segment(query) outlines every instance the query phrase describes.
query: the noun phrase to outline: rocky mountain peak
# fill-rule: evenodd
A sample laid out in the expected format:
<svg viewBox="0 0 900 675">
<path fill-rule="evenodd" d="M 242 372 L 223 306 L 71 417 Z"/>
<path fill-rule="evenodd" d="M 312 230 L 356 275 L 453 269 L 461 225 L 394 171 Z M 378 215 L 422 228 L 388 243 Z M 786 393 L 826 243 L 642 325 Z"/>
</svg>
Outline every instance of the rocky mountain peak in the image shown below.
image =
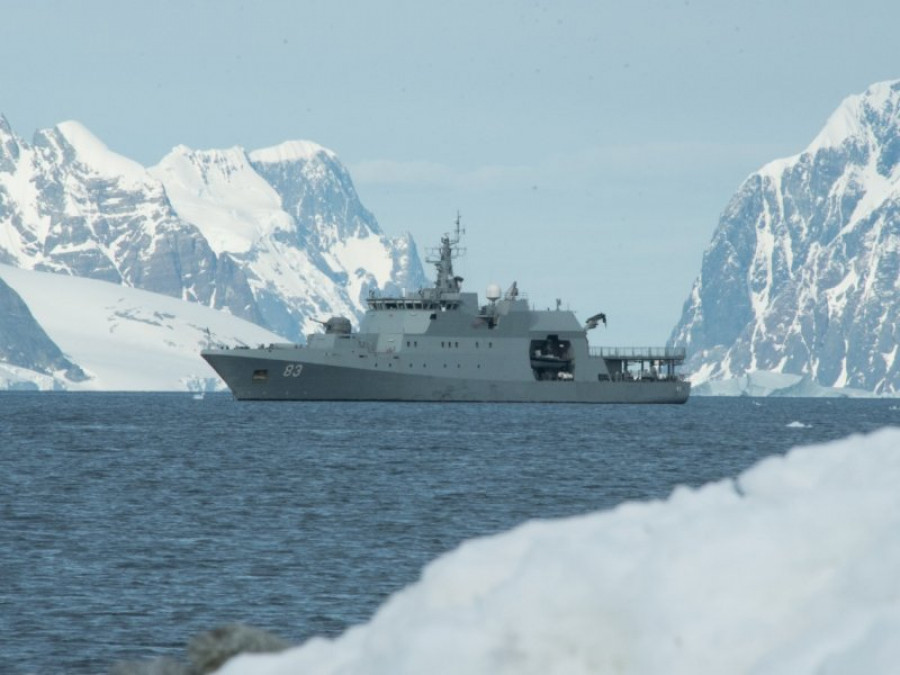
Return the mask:
<svg viewBox="0 0 900 675">
<path fill-rule="evenodd" d="M 697 373 L 695 383 L 740 377 L 758 371 L 800 375 L 822 386 L 858 388 L 879 393 L 900 392 L 900 361 L 896 358 L 900 332 L 900 209 L 900 81 L 875 84 L 862 94 L 844 100 L 805 152 L 770 163 L 744 181 L 726 208 L 704 256 L 702 268 L 671 339 L 690 348 L 688 368 Z"/>
<path fill-rule="evenodd" d="M 863 93 L 847 97 L 832 114 L 821 131 L 805 151 L 811 153 L 828 148 L 841 148 L 846 144 L 857 145 L 862 144 L 883 150 L 898 136 L 900 101 L 900 80 L 875 83 Z"/>
<path fill-rule="evenodd" d="M 282 164 L 301 161 L 311 161 L 322 155 L 335 160 L 337 155 L 332 151 L 314 142 L 306 140 L 290 140 L 274 146 L 255 150 L 251 153 L 251 157 L 254 162 L 260 164 Z"/>
<path fill-rule="evenodd" d="M 302 340 L 305 333 L 315 329 L 313 319 L 332 313 L 357 318 L 363 312 L 368 291 L 395 289 L 398 282 L 424 285 L 426 279 L 411 239 L 389 240 L 359 200 L 349 175 L 334 153 L 308 141 L 293 141 L 247 154 L 240 146 L 222 150 L 194 150 L 180 145 L 150 170 L 111 150 L 80 123 L 70 121 L 35 133 L 31 146 L 7 130 L 0 129 L 0 261 L 20 267 L 101 279 L 169 295 L 231 312 L 291 339 Z"/>
</svg>

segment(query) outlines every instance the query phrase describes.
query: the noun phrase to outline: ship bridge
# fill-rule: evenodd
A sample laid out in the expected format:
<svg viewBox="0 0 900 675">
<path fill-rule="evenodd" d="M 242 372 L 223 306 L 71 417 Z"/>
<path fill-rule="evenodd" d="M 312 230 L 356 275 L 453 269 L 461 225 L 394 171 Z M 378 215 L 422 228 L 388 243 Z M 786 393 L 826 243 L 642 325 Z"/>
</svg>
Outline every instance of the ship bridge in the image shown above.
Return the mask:
<svg viewBox="0 0 900 675">
<path fill-rule="evenodd" d="M 400 310 L 413 311 L 440 311 L 455 310 L 468 303 L 474 305 L 477 301 L 476 294 L 467 293 L 439 294 L 433 293 L 433 289 L 424 289 L 417 294 L 400 297 L 382 297 L 371 294 L 367 299 L 368 309 L 375 311 L 396 311 Z"/>
</svg>

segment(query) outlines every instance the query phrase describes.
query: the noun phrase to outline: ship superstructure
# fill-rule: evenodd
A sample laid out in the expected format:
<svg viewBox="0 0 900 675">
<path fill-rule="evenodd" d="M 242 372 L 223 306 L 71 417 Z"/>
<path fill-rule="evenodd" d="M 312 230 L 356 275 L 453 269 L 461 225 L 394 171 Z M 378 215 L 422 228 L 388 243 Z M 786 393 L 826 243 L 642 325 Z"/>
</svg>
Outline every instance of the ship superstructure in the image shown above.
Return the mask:
<svg viewBox="0 0 900 675">
<path fill-rule="evenodd" d="M 685 350 L 666 347 L 648 348 L 590 348 L 586 332 L 607 319 L 602 313 L 590 317 L 583 326 L 569 310 L 532 310 L 514 282 L 504 294 L 497 285 L 488 286 L 485 304 L 480 304 L 477 293 L 462 292 L 462 279 L 454 274 L 453 261 L 459 252 L 460 228 L 457 217 L 455 233 L 444 235 L 433 262 L 437 270 L 435 285 L 400 297 L 383 297 L 370 293 L 368 308 L 356 333 L 347 317 L 332 317 L 322 323 L 324 331 L 308 335 L 307 344 L 279 344 L 203 350 L 202 356 L 226 382 L 236 398 L 244 400 L 355 400 L 628 403 L 684 403 L 689 397 L 690 385 L 675 369 L 685 359 Z"/>
</svg>

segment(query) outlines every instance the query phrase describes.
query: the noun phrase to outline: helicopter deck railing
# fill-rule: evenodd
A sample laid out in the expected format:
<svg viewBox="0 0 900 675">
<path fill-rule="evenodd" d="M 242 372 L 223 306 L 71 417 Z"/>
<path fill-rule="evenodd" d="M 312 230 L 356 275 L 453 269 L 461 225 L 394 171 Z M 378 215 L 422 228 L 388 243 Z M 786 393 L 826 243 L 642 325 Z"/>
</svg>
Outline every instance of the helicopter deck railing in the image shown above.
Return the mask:
<svg viewBox="0 0 900 675">
<path fill-rule="evenodd" d="M 591 356 L 609 359 L 634 360 L 649 360 L 682 361 L 686 359 L 686 349 L 682 347 L 591 347 L 589 352 Z"/>
</svg>

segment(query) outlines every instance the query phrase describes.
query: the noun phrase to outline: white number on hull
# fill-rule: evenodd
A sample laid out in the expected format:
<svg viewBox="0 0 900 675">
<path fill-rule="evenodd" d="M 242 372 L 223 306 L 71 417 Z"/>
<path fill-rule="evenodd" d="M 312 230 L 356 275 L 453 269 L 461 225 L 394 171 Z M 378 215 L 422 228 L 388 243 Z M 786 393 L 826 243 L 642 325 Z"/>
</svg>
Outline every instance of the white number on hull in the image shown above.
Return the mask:
<svg viewBox="0 0 900 675">
<path fill-rule="evenodd" d="M 283 377 L 298 377 L 301 373 L 303 366 L 299 364 L 287 364 L 283 373 Z"/>
</svg>

